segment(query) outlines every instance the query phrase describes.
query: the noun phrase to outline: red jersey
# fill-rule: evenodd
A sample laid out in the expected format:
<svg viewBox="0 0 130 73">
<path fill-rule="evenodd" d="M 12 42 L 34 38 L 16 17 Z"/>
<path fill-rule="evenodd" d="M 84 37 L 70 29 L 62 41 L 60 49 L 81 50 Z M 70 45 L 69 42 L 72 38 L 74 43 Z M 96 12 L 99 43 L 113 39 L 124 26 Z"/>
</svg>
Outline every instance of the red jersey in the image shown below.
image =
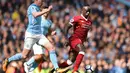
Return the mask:
<svg viewBox="0 0 130 73">
<path fill-rule="evenodd" d="M 83 15 L 79 16 L 75 16 L 70 20 L 70 24 L 73 25 L 73 30 L 74 32 L 70 38 L 70 40 L 73 40 L 78 38 L 79 39 L 83 42 L 85 41 L 89 30 L 91 29 L 92 25 L 92 21 L 90 19 L 86 19 Z"/>
</svg>

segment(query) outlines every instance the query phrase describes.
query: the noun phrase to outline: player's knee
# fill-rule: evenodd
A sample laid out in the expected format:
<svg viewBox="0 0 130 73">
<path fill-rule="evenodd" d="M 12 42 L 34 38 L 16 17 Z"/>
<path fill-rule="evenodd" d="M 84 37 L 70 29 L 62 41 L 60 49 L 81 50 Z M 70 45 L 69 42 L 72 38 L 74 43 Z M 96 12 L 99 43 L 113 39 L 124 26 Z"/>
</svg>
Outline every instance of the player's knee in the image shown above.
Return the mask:
<svg viewBox="0 0 130 73">
<path fill-rule="evenodd" d="M 76 49 L 77 52 L 84 51 L 85 50 L 85 46 L 84 48 L 83 44 L 79 44 L 76 46 L 77 50 Z"/>
<path fill-rule="evenodd" d="M 22 52 L 22 58 L 25 59 L 28 57 L 30 50 L 26 49 L 25 48 Z"/>
</svg>

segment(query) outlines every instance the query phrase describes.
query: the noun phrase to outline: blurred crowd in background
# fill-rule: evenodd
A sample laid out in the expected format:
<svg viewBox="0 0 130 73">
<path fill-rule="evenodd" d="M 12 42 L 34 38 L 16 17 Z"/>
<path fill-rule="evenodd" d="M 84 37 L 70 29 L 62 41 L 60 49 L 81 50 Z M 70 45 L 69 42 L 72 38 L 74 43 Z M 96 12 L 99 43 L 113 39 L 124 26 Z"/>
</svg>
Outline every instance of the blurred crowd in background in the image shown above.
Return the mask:
<svg viewBox="0 0 130 73">
<path fill-rule="evenodd" d="M 117 2 L 114 0 L 46 0 L 46 4 L 49 5 L 53 5 L 53 9 L 50 14 L 49 17 L 52 21 L 54 25 L 52 27 L 56 29 L 57 33 L 56 35 L 52 37 L 54 41 L 54 44 L 56 48 L 59 62 L 61 62 L 67 59 L 68 57 L 68 53 L 69 47 L 65 47 L 64 44 L 67 38 L 73 33 L 72 28 L 66 36 L 64 33 L 64 29 L 66 25 L 68 25 L 69 21 L 72 17 L 76 15 L 80 15 L 81 9 L 81 5 L 82 7 L 86 3 L 90 5 L 92 9 L 91 13 L 92 13 L 90 16 L 93 23 L 93 26 L 91 31 L 89 32 L 87 40 L 84 44 L 86 48 L 85 51 L 86 53 L 83 61 L 80 66 L 79 71 L 82 73 L 87 73 L 84 68 L 88 64 L 92 65 L 94 69 L 94 73 L 130 73 L 130 8 L 121 3 Z M 18 52 L 21 52 L 23 48 L 24 40 L 24 34 L 28 24 L 27 11 L 28 6 L 32 3 L 32 0 L 0 0 L 0 73 L 4 73 L 1 68 L 1 64 L 3 60 L 4 59 L 9 57 L 13 55 Z M 23 64 L 22 61 L 16 61 L 18 62 L 13 62 L 9 65 L 8 70 L 6 73 L 25 73 L 23 68 Z M 42 64 L 40 72 L 38 67 L 34 72 L 35 73 L 48 73 L 49 69 L 53 68 L 51 62 L 47 61 L 46 61 L 42 63 Z"/>
</svg>

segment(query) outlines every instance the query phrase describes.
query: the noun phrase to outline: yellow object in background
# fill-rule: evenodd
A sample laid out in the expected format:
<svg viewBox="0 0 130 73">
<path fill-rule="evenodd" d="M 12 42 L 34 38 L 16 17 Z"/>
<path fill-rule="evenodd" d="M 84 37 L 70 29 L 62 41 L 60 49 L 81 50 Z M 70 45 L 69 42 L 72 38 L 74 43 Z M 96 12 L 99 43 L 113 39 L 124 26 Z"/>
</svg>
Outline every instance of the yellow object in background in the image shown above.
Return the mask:
<svg viewBox="0 0 130 73">
<path fill-rule="evenodd" d="M 12 14 L 12 19 L 15 20 L 20 18 L 20 16 L 17 10 L 15 10 Z"/>
</svg>

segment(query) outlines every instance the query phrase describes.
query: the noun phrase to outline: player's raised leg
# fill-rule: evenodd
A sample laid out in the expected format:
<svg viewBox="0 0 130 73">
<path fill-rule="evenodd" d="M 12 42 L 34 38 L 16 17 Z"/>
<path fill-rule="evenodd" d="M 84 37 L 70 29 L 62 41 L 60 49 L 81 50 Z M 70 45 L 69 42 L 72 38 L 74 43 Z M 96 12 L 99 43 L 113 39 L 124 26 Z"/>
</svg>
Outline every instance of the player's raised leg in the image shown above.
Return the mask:
<svg viewBox="0 0 130 73">
<path fill-rule="evenodd" d="M 74 70 L 73 68 L 73 73 L 78 72 L 78 69 L 81 62 L 85 53 L 84 52 L 85 47 L 83 45 L 80 39 L 76 39 L 72 41 L 70 41 L 70 45 L 72 46 L 69 52 L 69 60 L 66 61 L 61 64 L 59 64 L 59 67 L 63 67 L 62 66 L 66 68 L 68 66 L 74 63 L 75 61 Z M 77 44 L 72 44 L 75 43 Z M 66 62 L 69 61 L 71 62 Z"/>
<path fill-rule="evenodd" d="M 60 63 L 58 64 L 62 71 L 63 72 L 65 72 L 69 70 L 72 65 L 75 61 L 78 54 L 78 51 L 71 49 L 70 48 L 69 55 L 69 59 L 67 60 L 62 63 Z M 53 69 L 49 72 L 52 73 L 54 72 L 54 69 Z"/>
<path fill-rule="evenodd" d="M 79 44 L 75 47 L 79 48 L 79 52 L 76 58 L 76 60 L 74 66 L 73 73 L 78 71 L 78 69 L 83 59 L 85 53 L 84 50 L 85 49 L 83 45 L 81 44 Z"/>
<path fill-rule="evenodd" d="M 59 68 L 56 54 L 55 48 L 48 39 L 44 36 L 43 35 L 41 39 L 40 39 L 38 43 L 46 48 L 49 52 L 49 56 L 50 60 L 52 63 L 54 67 L 57 72 L 61 72 L 63 71 L 59 69 L 61 68 Z"/>
<path fill-rule="evenodd" d="M 41 61 L 43 61 L 43 56 L 45 56 L 44 54 L 45 54 L 45 48 L 43 48 L 41 45 L 39 45 L 36 43 L 33 45 L 34 56 L 32 57 L 27 62 L 24 63 L 24 65 L 25 67 L 24 68 L 26 72 L 30 72 L 33 71 L 38 65 Z M 47 55 L 46 56 L 47 56 Z"/>
<path fill-rule="evenodd" d="M 76 56 L 77 58 L 78 52 L 76 51 L 71 49 L 69 52 L 69 59 L 63 62 L 64 63 L 59 63 L 59 65 L 58 63 L 59 67 L 63 68 L 67 67 L 71 65 L 75 62 Z"/>
<path fill-rule="evenodd" d="M 37 40 L 38 42 L 38 39 L 36 39 L 25 37 L 24 45 L 24 49 L 23 49 L 22 53 L 18 53 L 12 56 L 7 59 L 4 60 L 2 66 L 3 70 L 6 71 L 7 67 L 7 66 L 11 61 L 15 61 L 23 59 L 25 60 L 28 56 L 33 45 Z M 26 34 L 27 34 L 27 33 L 26 32 Z"/>
<path fill-rule="evenodd" d="M 2 64 L 2 67 L 3 71 L 6 71 L 8 65 L 11 61 L 15 61 L 23 59 L 26 59 L 30 51 L 31 50 L 25 49 L 24 49 L 22 53 L 18 53 L 14 55 L 9 58 L 5 59 Z"/>
<path fill-rule="evenodd" d="M 32 57 L 26 62 L 24 64 L 24 68 L 25 72 L 30 72 L 34 70 L 42 60 L 43 55 L 42 54 L 38 54 Z"/>
</svg>

